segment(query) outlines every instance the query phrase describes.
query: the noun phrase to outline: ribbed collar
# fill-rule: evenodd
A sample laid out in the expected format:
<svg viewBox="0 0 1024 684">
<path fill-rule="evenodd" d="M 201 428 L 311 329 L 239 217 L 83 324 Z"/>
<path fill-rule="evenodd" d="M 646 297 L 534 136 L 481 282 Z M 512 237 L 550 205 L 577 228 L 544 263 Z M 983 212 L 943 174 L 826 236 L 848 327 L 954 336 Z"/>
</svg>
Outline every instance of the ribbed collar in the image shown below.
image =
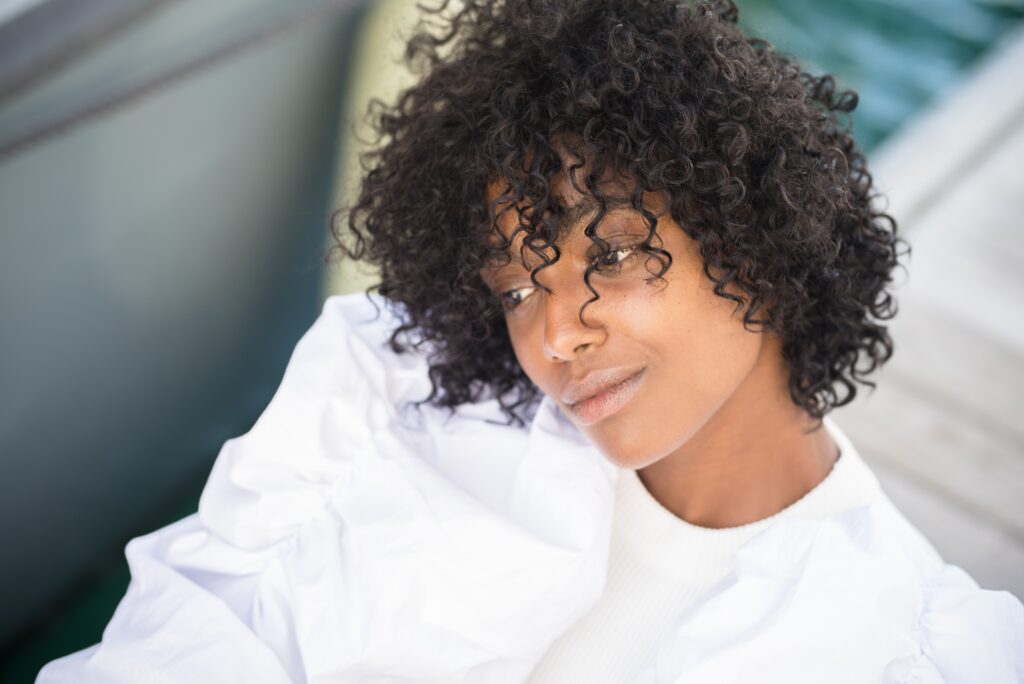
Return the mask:
<svg viewBox="0 0 1024 684">
<path fill-rule="evenodd" d="M 674 515 L 653 498 L 634 470 L 624 469 L 620 472 L 616 494 L 612 542 L 613 552 L 626 554 L 667 574 L 677 576 L 680 580 L 717 575 L 729 568 L 739 547 L 773 523 L 786 518 L 821 519 L 875 500 L 881 492 L 877 478 L 860 456 L 847 437 L 830 418 L 825 417 L 823 423 L 839 449 L 840 454 L 828 475 L 815 487 L 801 498 L 781 511 L 761 520 L 731 528 L 709 528 L 691 524 Z"/>
</svg>

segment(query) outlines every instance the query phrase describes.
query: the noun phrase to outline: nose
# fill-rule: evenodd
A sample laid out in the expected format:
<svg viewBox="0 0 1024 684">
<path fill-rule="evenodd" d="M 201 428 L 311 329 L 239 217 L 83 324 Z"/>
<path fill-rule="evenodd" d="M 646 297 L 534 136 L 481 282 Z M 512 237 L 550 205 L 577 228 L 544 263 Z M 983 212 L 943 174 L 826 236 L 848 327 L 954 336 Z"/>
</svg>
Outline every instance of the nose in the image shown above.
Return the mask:
<svg viewBox="0 0 1024 684">
<path fill-rule="evenodd" d="M 595 306 L 588 307 L 582 321 L 580 314 L 582 308 L 591 297 L 589 290 L 581 283 L 579 288 L 573 288 L 571 292 L 565 288 L 547 293 L 544 299 L 545 314 L 543 344 L 545 357 L 550 361 L 559 362 L 571 361 L 589 349 L 599 346 L 606 338 L 606 329 L 594 319 Z M 581 288 L 586 295 L 578 294 Z"/>
</svg>

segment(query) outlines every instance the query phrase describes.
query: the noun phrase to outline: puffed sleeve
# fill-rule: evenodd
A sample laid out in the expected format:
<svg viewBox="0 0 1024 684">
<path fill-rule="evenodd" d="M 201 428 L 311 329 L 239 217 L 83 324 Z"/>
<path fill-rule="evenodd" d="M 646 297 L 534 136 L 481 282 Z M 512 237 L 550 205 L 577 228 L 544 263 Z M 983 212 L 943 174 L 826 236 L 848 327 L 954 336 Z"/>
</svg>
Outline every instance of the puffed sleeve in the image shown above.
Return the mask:
<svg viewBox="0 0 1024 684">
<path fill-rule="evenodd" d="M 442 410 L 408 405 L 430 391 L 425 359 L 416 354 L 395 354 L 385 344 L 395 321 L 384 307 L 376 312 L 363 295 L 329 298 L 320 317 L 296 347 L 278 391 L 250 432 L 223 445 L 202 495 L 198 513 L 130 542 L 125 550 L 133 579 L 98 644 L 50 663 L 39 673 L 38 684 L 109 682 L 405 682 L 512 681 L 524 678 L 546 647 L 599 597 L 604 582 L 615 470 L 546 403 L 527 428 L 505 425 L 496 401 L 470 405 L 452 415 Z"/>
<path fill-rule="evenodd" d="M 1010 592 L 981 589 L 971 577 L 957 566 L 944 564 L 934 572 L 923 592 L 923 605 L 915 630 L 917 652 L 911 656 L 892 664 L 887 672 L 887 680 L 895 684 L 1021 684 L 1024 680 L 1024 607 Z"/>
<path fill-rule="evenodd" d="M 1008 592 L 983 590 L 960 568 L 947 564 L 917 530 L 911 526 L 886 497 L 819 520 L 789 518 L 766 529 L 739 549 L 734 569 L 697 602 L 685 610 L 660 647 L 656 658 L 631 684 L 711 684 L 750 682 L 764 684 L 1020 684 L 1024 681 L 1024 606 Z"/>
<path fill-rule="evenodd" d="M 290 673 L 271 643 L 266 643 L 244 608 L 245 599 L 258 592 L 260 558 L 246 558 L 203 528 L 199 515 L 193 515 L 148 535 L 132 540 L 125 549 L 132 579 L 99 644 L 47 664 L 38 675 L 37 683 L 91 683 L 180 682 L 190 678 L 193 682 L 238 681 L 278 684 L 299 681 L 296 671 Z"/>
</svg>

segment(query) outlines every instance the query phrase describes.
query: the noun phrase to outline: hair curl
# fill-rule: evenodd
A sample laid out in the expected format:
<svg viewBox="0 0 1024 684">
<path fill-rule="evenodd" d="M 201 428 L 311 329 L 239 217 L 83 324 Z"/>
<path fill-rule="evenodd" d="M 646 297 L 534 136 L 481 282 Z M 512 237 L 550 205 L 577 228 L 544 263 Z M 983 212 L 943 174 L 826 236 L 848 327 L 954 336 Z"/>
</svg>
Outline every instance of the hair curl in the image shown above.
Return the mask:
<svg viewBox="0 0 1024 684">
<path fill-rule="evenodd" d="M 593 232 L 603 215 L 604 198 L 597 181 L 609 165 L 635 181 L 632 204 L 647 219 L 649 234 L 642 248 L 657 260 L 660 277 L 671 264 L 671 255 L 652 244 L 657 220 L 639 201 L 644 191 L 665 191 L 671 215 L 696 242 L 715 293 L 735 302 L 748 329 L 771 330 L 781 336 L 791 399 L 816 419 L 855 398 L 858 383 L 874 387 L 867 376 L 891 357 L 894 345 L 883 322 L 897 313 L 888 287 L 900 252 L 895 220 L 873 207 L 872 177 L 849 131 L 848 115 L 857 105 L 857 93 L 837 90 L 833 76 L 813 76 L 765 41 L 747 36 L 736 26 L 738 11 L 731 1 L 687 4 L 669 0 L 467 0 L 450 13 L 448 0 L 428 12 L 407 44 L 405 58 L 421 78 L 391 106 L 374 99 L 369 113 L 379 144 L 360 158 L 364 175 L 356 201 L 336 212 L 333 225 L 339 248 L 352 259 L 367 259 L 380 269 L 379 293 L 396 304 L 401 323 L 390 340 L 396 352 L 427 344 L 433 391 L 425 401 L 450 408 L 488 396 L 496 397 L 511 421 L 522 421 L 540 395 L 516 362 L 499 305 L 481 279 L 480 268 L 493 254 L 494 212 L 483 200 L 488 182 L 507 180 L 507 198 L 534 208 L 519 217 L 527 248 L 543 258 L 535 273 L 556 260 L 560 206 L 549 190 L 552 179 L 564 169 L 555 145 L 561 143 L 592 163 L 582 186 L 603 207 L 585 231 L 605 254 L 609 247 Z M 336 219 L 347 214 L 347 235 Z"/>
</svg>

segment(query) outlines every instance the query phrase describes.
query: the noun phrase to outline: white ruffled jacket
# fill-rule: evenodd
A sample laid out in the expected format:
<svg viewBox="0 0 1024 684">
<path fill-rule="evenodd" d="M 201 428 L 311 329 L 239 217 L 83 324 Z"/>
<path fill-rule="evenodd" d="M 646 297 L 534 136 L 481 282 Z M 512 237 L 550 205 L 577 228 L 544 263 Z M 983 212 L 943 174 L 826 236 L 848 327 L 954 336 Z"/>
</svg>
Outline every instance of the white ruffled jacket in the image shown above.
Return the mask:
<svg viewBox="0 0 1024 684">
<path fill-rule="evenodd" d="M 523 681 L 551 643 L 600 598 L 605 578 L 617 470 L 545 399 L 528 429 L 506 426 L 495 401 L 462 407 L 455 416 L 431 407 L 404 408 L 429 390 L 425 360 L 416 354 L 396 355 L 384 345 L 395 319 L 383 306 L 378 313 L 363 295 L 329 298 L 319 319 L 298 344 L 277 393 L 250 433 L 224 443 L 203 493 L 198 513 L 130 542 L 125 549 L 133 580 L 98 644 L 50 663 L 39 674 L 37 684 L 112 682 L 235 682 L 281 684 L 292 682 L 461 682 L 503 684 Z M 947 564 L 887 500 L 820 521 L 782 521 L 741 547 L 734 571 L 681 616 L 636 684 L 814 683 L 957 683 L 1010 684 L 1024 681 L 1024 607 L 1009 593 L 983 590 L 961 569 Z"/>
</svg>

